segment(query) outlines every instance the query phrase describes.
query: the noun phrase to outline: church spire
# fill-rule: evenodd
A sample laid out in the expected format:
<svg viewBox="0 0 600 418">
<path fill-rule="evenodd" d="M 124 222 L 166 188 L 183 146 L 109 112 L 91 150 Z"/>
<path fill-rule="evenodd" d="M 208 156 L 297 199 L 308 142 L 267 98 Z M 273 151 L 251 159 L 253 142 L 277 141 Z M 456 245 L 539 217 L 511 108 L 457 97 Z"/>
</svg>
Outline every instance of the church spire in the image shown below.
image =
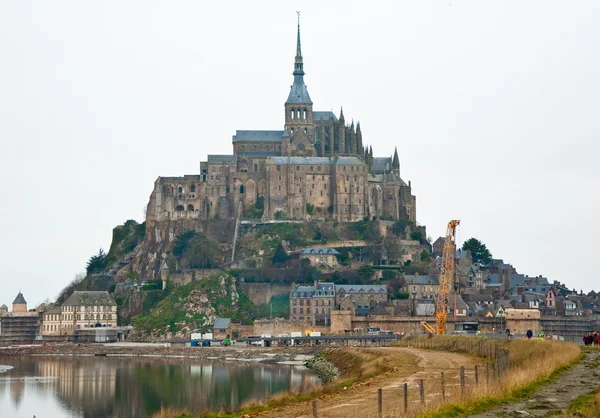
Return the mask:
<svg viewBox="0 0 600 418">
<path fill-rule="evenodd" d="M 297 47 L 294 63 L 294 81 L 289 95 L 286 104 L 312 104 L 308 91 L 303 78 L 305 73 L 303 67 L 303 59 L 301 51 L 300 24 L 300 12 L 298 12 Z"/>
<path fill-rule="evenodd" d="M 300 25 L 300 12 L 297 12 L 298 16 L 297 42 L 297 49 L 295 58 L 294 71 L 293 76 L 304 76 L 303 64 L 303 60 L 301 52 L 301 48 Z"/>
<path fill-rule="evenodd" d="M 393 155 L 392 166 L 392 170 L 393 174 L 395 174 L 399 176 L 400 168 L 399 160 L 397 151 L 397 147 L 395 147 L 394 156 Z"/>
</svg>

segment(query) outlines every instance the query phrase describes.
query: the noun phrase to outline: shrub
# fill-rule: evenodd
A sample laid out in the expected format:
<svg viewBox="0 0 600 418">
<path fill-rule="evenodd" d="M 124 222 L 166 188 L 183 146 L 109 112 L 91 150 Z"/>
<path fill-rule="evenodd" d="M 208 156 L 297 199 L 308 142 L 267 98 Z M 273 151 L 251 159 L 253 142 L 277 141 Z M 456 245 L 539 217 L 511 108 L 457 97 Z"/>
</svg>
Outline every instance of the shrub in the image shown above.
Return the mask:
<svg viewBox="0 0 600 418">
<path fill-rule="evenodd" d="M 307 214 L 308 214 L 312 216 L 316 215 L 316 213 L 314 205 L 307 203 L 306 206 L 306 210 Z"/>
<path fill-rule="evenodd" d="M 321 380 L 324 384 L 330 383 L 334 381 L 339 377 L 340 373 L 338 368 L 333 364 L 320 355 L 318 355 L 305 362 L 305 366 L 313 371 Z"/>
<path fill-rule="evenodd" d="M 282 220 L 286 219 L 286 215 L 283 211 L 279 210 L 275 212 L 274 217 L 277 220 Z"/>
</svg>

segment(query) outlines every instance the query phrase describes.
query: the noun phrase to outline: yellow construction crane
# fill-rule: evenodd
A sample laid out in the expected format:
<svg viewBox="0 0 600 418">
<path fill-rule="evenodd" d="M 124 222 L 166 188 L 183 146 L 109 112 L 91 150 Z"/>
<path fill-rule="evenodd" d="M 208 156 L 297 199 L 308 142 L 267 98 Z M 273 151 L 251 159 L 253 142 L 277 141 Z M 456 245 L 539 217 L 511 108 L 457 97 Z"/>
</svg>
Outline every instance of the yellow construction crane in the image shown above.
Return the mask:
<svg viewBox="0 0 600 418">
<path fill-rule="evenodd" d="M 460 222 L 459 220 L 451 220 L 448 225 L 443 249 L 441 270 L 439 282 L 438 297 L 436 308 L 436 330 L 438 334 L 443 334 L 445 331 L 449 306 L 449 295 L 453 289 L 456 246 L 456 229 Z"/>
</svg>

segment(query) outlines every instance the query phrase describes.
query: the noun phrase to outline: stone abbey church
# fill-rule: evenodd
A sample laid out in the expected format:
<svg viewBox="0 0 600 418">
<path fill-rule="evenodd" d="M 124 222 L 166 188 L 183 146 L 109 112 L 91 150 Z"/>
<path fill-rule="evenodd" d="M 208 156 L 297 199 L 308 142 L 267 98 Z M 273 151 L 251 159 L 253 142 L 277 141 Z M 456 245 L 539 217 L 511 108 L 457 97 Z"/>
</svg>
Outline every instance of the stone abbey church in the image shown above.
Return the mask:
<svg viewBox="0 0 600 418">
<path fill-rule="evenodd" d="M 225 155 L 208 155 L 207 161 L 200 162 L 200 173 L 181 177 L 159 177 L 156 181 L 146 215 L 156 221 L 178 219 L 210 220 L 215 219 L 234 219 L 255 205 L 264 207 L 262 220 L 283 219 L 303 220 L 324 219 L 342 222 L 352 222 L 366 219 L 396 220 L 403 218 L 416 222 L 416 200 L 411 191 L 411 186 L 400 178 L 400 167 L 397 149 L 391 157 L 374 157 L 372 147 L 364 146 L 360 125 L 348 124 L 341 109 L 339 117 L 330 111 L 316 111 L 304 81 L 303 59 L 301 52 L 299 24 L 292 85 L 284 107 L 284 125 L 282 130 L 238 130 L 232 138 L 233 153 Z"/>
</svg>

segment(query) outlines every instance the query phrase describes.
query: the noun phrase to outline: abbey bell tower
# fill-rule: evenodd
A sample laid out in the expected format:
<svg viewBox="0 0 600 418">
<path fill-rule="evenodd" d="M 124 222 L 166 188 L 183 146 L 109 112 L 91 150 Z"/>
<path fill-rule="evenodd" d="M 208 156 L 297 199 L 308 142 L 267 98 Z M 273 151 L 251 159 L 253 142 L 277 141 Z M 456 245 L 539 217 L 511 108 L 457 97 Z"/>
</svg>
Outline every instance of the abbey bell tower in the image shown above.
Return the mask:
<svg viewBox="0 0 600 418">
<path fill-rule="evenodd" d="M 312 103 L 306 86 L 304 82 L 303 58 L 301 52 L 300 26 L 298 13 L 297 47 L 294 65 L 294 81 L 285 105 L 285 129 L 289 134 L 289 142 L 285 141 L 287 155 L 310 156 L 316 156 L 316 152 L 313 141 L 314 135 L 313 114 Z"/>
</svg>

